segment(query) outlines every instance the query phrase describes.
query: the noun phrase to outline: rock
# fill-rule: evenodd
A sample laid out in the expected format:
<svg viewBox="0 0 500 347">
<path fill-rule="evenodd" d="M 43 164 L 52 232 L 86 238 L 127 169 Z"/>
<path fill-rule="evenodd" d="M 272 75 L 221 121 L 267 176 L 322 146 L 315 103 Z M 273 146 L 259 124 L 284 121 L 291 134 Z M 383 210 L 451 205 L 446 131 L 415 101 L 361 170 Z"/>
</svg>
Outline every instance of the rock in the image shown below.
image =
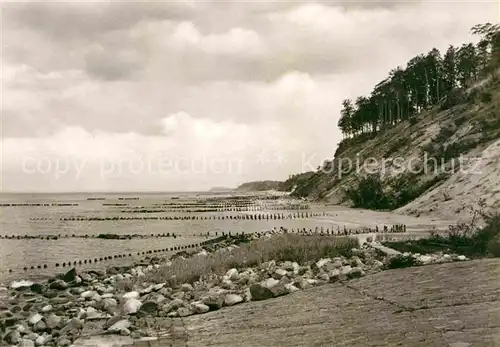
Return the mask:
<svg viewBox="0 0 500 347">
<path fill-rule="evenodd" d="M 157 284 L 153 286 L 153 290 L 156 291 L 158 291 L 162 289 L 166 286 L 166 283 L 159 283 L 161 284 Z"/>
<path fill-rule="evenodd" d="M 35 283 L 30 286 L 30 288 L 31 292 L 35 293 L 40 294 L 43 292 L 43 286 L 40 284 Z"/>
<path fill-rule="evenodd" d="M 225 276 L 225 277 L 231 281 L 237 281 L 239 278 L 239 274 L 237 269 L 233 268 L 229 270 L 228 270 Z"/>
<path fill-rule="evenodd" d="M 347 275 L 352 271 L 352 267 L 350 265 L 346 265 L 341 268 L 340 273 L 342 275 Z"/>
<path fill-rule="evenodd" d="M 148 301 L 141 305 L 139 312 L 153 315 L 157 312 L 159 308 L 158 303 L 157 303 L 153 301 Z"/>
<path fill-rule="evenodd" d="M 87 320 L 91 320 L 102 319 L 107 317 L 106 315 L 98 311 L 94 308 L 92 307 L 88 307 L 86 311 L 85 316 Z"/>
<path fill-rule="evenodd" d="M 61 322 L 62 318 L 53 313 L 51 313 L 45 318 L 45 322 L 46 326 L 50 329 L 54 329 L 59 326 L 60 322 Z"/>
<path fill-rule="evenodd" d="M 188 292 L 193 291 L 193 289 L 192 285 L 188 283 L 185 283 L 181 285 L 181 290 L 184 292 Z"/>
<path fill-rule="evenodd" d="M 330 258 L 325 258 L 323 259 L 319 259 L 321 260 L 317 261 L 315 265 L 316 265 L 318 269 L 324 268 L 323 267 L 323 266 L 332 261 L 331 260 Z"/>
<path fill-rule="evenodd" d="M 224 279 L 221 283 L 221 285 L 220 285 L 223 289 L 232 290 L 235 286 L 233 282 L 227 279 Z"/>
<path fill-rule="evenodd" d="M 41 311 L 45 313 L 52 311 L 53 308 L 52 305 L 48 304 L 50 305 L 47 305 L 43 307 L 42 307 Z"/>
<path fill-rule="evenodd" d="M 331 264 L 335 269 L 339 269 L 342 268 L 343 264 L 341 259 L 335 259 Z"/>
<path fill-rule="evenodd" d="M 161 294 L 154 292 L 142 298 L 143 301 L 150 301 L 160 304 L 166 301 L 166 297 Z"/>
<path fill-rule="evenodd" d="M 384 264 L 381 261 L 377 260 L 373 260 L 372 262 L 372 266 L 376 268 L 382 268 Z"/>
<path fill-rule="evenodd" d="M 183 317 L 185 317 L 191 315 L 192 313 L 190 309 L 185 307 L 182 307 L 177 310 L 177 312 L 178 316 Z"/>
<path fill-rule="evenodd" d="M 310 267 L 304 266 L 299 267 L 297 270 L 296 269 L 298 275 L 302 276 L 311 269 L 308 268 Z"/>
<path fill-rule="evenodd" d="M 123 336 L 129 336 L 131 332 L 130 331 L 130 330 L 125 328 L 125 329 L 120 330 L 120 335 Z"/>
<path fill-rule="evenodd" d="M 29 329 L 24 323 L 22 324 L 17 325 L 16 330 L 17 331 L 22 334 L 28 333 Z"/>
<path fill-rule="evenodd" d="M 63 275 L 61 279 L 67 283 L 71 282 L 76 280 L 77 274 L 76 269 L 74 268 L 73 268 L 67 272 L 67 273 Z"/>
<path fill-rule="evenodd" d="M 113 333 L 119 333 L 124 329 L 128 329 L 131 325 L 131 324 L 128 320 L 124 319 L 118 321 L 108 328 L 107 331 Z"/>
<path fill-rule="evenodd" d="M 79 276 L 76 276 L 74 281 L 68 282 L 68 285 L 71 287 L 76 287 L 82 284 L 83 281 L 82 280 Z"/>
<path fill-rule="evenodd" d="M 116 323 L 123 319 L 121 318 L 123 317 L 116 315 L 118 316 L 114 316 L 107 320 L 108 321 L 104 324 L 104 328 L 107 329 L 112 326 Z"/>
<path fill-rule="evenodd" d="M 279 284 L 269 289 L 273 294 L 274 298 L 275 297 L 281 296 L 289 294 L 289 292 L 285 286 L 284 284 L 280 283 Z"/>
<path fill-rule="evenodd" d="M 181 307 L 184 306 L 184 302 L 180 299 L 174 299 L 169 303 L 165 305 L 162 307 L 162 311 L 168 313 Z"/>
<path fill-rule="evenodd" d="M 125 299 L 138 299 L 140 296 L 139 292 L 135 291 L 134 291 L 126 293 L 122 297 Z"/>
<path fill-rule="evenodd" d="M 153 292 L 153 287 L 152 285 L 140 291 L 140 295 L 143 295 L 148 294 L 152 292 Z"/>
<path fill-rule="evenodd" d="M 290 261 L 285 261 L 282 266 L 282 268 L 286 270 L 287 271 L 294 271 L 295 267 L 294 268 L 294 263 L 293 263 Z"/>
<path fill-rule="evenodd" d="M 329 275 L 326 273 L 321 273 L 317 275 L 317 279 L 324 282 L 329 282 Z"/>
<path fill-rule="evenodd" d="M 52 338 L 50 335 L 41 335 L 43 336 L 39 336 L 35 341 L 35 345 L 38 346 L 42 346 L 49 342 Z"/>
<path fill-rule="evenodd" d="M 44 295 L 45 297 L 51 299 L 57 297 L 58 293 L 58 291 L 54 290 L 49 290 L 44 293 Z"/>
<path fill-rule="evenodd" d="M 30 287 L 34 284 L 32 281 L 24 280 L 20 280 L 22 281 L 15 281 L 11 283 L 10 287 L 11 289 L 20 290 Z"/>
<path fill-rule="evenodd" d="M 108 311 L 108 312 L 112 311 L 116 308 L 118 304 L 116 300 L 112 298 L 104 298 L 102 301 L 102 306 L 103 310 Z"/>
<path fill-rule="evenodd" d="M 20 342 L 21 338 L 21 335 L 19 331 L 15 330 L 10 332 L 4 337 L 4 341 L 12 345 L 16 345 Z"/>
<path fill-rule="evenodd" d="M 14 316 L 12 317 L 8 317 L 3 320 L 3 324 L 2 323 L 1 319 L 0 322 L 0 329 L 1 329 L 4 327 L 11 327 L 15 325 L 15 324 L 19 322 L 20 318 L 21 317 Z M 3 325 L 3 327 L 1 326 Z"/>
<path fill-rule="evenodd" d="M 80 276 L 81 280 L 85 282 L 91 282 L 93 281 L 93 277 L 89 274 L 85 273 L 81 273 Z"/>
<path fill-rule="evenodd" d="M 289 293 L 292 293 L 301 290 L 295 286 L 291 283 L 287 283 L 286 285 L 285 283 L 285 288 L 287 289 Z"/>
<path fill-rule="evenodd" d="M 433 260 L 434 259 L 430 256 L 426 255 L 421 255 L 417 257 L 417 261 L 418 261 L 425 265 L 426 264 L 430 264 Z"/>
<path fill-rule="evenodd" d="M 68 288 L 68 284 L 65 281 L 61 280 L 54 280 L 49 286 L 50 289 L 60 290 L 64 290 Z"/>
<path fill-rule="evenodd" d="M 137 313 L 137 311 L 141 308 L 142 304 L 141 301 L 138 300 L 134 298 L 130 298 L 124 303 L 123 308 L 123 312 L 126 314 L 132 314 Z"/>
<path fill-rule="evenodd" d="M 306 289 L 312 286 L 304 279 L 305 278 L 299 277 L 293 283 L 293 285 L 300 289 Z"/>
<path fill-rule="evenodd" d="M 363 263 L 358 256 L 353 256 L 351 259 L 351 264 L 349 264 L 353 267 L 361 267 L 365 265 Z"/>
<path fill-rule="evenodd" d="M 287 276 L 287 271 L 283 269 L 278 268 L 278 270 L 277 268 L 274 274 L 279 278 L 281 278 Z"/>
<path fill-rule="evenodd" d="M 272 291 L 268 288 L 267 287 L 262 285 L 263 284 L 254 284 L 249 287 L 252 300 L 258 301 L 263 300 L 269 299 L 273 297 L 274 297 L 274 295 Z"/>
<path fill-rule="evenodd" d="M 19 347 L 35 347 L 35 345 L 33 341 L 25 338 L 22 338 L 19 343 Z"/>
<path fill-rule="evenodd" d="M 198 303 L 194 305 L 193 304 L 194 311 L 195 313 L 202 314 L 210 311 L 210 307 L 202 303 Z"/>
<path fill-rule="evenodd" d="M 71 345 L 71 341 L 64 337 L 62 338 L 60 338 L 57 342 L 57 346 L 60 347 L 67 347 Z"/>
<path fill-rule="evenodd" d="M 467 259 L 464 255 L 460 255 L 456 258 L 460 261 L 466 261 Z"/>
<path fill-rule="evenodd" d="M 329 279 L 329 283 L 334 283 L 341 280 L 346 277 L 345 275 L 341 275 L 341 273 L 339 269 L 334 269 L 328 273 Z"/>
<path fill-rule="evenodd" d="M 224 305 L 227 306 L 231 306 L 240 303 L 244 301 L 242 297 L 240 295 L 234 294 L 227 294 L 224 300 Z"/>
<path fill-rule="evenodd" d="M 183 300 L 186 295 L 184 291 L 180 291 L 178 292 L 177 292 L 173 294 L 172 293 L 172 298 L 177 299 Z"/>
<path fill-rule="evenodd" d="M 43 316 L 37 313 L 29 317 L 28 321 L 30 325 L 34 325 L 43 319 Z"/>
<path fill-rule="evenodd" d="M 219 295 L 218 295 L 212 294 L 214 295 L 209 295 L 203 298 L 202 300 L 203 304 L 204 304 L 209 307 L 212 311 L 218 310 L 222 308 L 224 303 L 224 299 Z"/>
<path fill-rule="evenodd" d="M 60 330 L 61 335 L 63 335 L 73 330 L 79 330 L 83 328 L 83 321 L 77 318 L 73 318 Z"/>
<path fill-rule="evenodd" d="M 86 291 L 80 294 L 80 296 L 81 298 L 88 299 L 92 298 L 96 293 L 97 295 L 97 292 L 93 291 Z"/>
<path fill-rule="evenodd" d="M 347 276 L 349 277 L 347 278 L 357 278 L 365 276 L 365 272 L 360 267 L 356 267 L 354 268 L 353 268 Z"/>
<path fill-rule="evenodd" d="M 279 281 L 273 278 L 268 278 L 260 283 L 261 285 L 262 286 L 269 289 L 279 284 Z"/>
<path fill-rule="evenodd" d="M 269 270 L 273 270 L 276 266 L 276 262 L 274 260 L 270 260 L 272 261 L 265 262 L 260 265 L 261 270 L 262 269 Z"/>
<path fill-rule="evenodd" d="M 320 284 L 320 282 L 318 280 L 314 279 L 306 279 L 306 282 L 311 285 L 313 286 L 316 285 Z"/>
<path fill-rule="evenodd" d="M 33 330 L 36 332 L 42 332 L 46 330 L 47 328 L 46 324 L 41 320 L 40 320 L 33 326 Z"/>
<path fill-rule="evenodd" d="M 24 336 L 25 340 L 26 339 L 34 342 L 39 336 L 37 333 L 31 332 Z"/>
<path fill-rule="evenodd" d="M 69 289 L 69 293 L 73 295 L 78 295 L 78 296 L 85 292 L 85 291 L 86 290 L 81 287 L 73 287 Z"/>
<path fill-rule="evenodd" d="M 22 309 L 23 309 L 23 311 L 29 312 L 33 306 L 33 304 L 29 302 L 25 304 Z"/>
</svg>

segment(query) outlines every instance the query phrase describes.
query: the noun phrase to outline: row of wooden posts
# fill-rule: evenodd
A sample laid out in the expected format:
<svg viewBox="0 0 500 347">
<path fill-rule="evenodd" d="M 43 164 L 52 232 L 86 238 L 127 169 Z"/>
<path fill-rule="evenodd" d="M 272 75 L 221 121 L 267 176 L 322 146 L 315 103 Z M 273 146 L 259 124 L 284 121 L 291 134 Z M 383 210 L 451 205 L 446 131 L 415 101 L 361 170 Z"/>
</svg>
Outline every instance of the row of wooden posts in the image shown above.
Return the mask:
<svg viewBox="0 0 500 347">
<path fill-rule="evenodd" d="M 23 269 L 25 271 L 39 269 L 45 269 L 53 267 L 55 268 L 64 267 L 83 265 L 102 262 L 117 259 L 131 258 L 133 256 L 132 252 L 127 254 L 118 254 L 81 260 L 77 260 L 59 263 L 60 262 L 55 263 L 51 266 L 47 264 L 40 265 L 27 267 L 26 265 Z M 143 256 L 167 252 L 172 252 L 185 250 L 192 249 L 205 246 L 211 244 L 219 242 L 227 238 L 227 235 L 224 235 L 208 240 L 197 243 L 157 249 L 142 251 L 136 253 L 137 256 Z M 14 271 L 10 268 L 9 271 L 11 273 Z"/>
</svg>

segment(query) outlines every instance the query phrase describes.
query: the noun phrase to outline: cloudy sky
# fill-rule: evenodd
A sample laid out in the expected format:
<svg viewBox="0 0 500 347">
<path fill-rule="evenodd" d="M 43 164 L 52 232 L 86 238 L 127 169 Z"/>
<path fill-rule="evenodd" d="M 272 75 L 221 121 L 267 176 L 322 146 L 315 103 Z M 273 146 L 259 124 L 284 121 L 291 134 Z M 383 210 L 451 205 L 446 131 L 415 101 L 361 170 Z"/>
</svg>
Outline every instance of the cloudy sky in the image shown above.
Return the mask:
<svg viewBox="0 0 500 347">
<path fill-rule="evenodd" d="M 221 1 L 215 2 L 190 0 L 174 2 L 55 2 L 3 3 L 2 8 L 2 101 L 1 105 L 2 147 L 2 190 L 7 191 L 88 191 L 203 190 L 215 186 L 232 187 L 247 180 L 284 179 L 290 174 L 313 169 L 325 159 L 331 158 L 341 137 L 337 125 L 341 99 L 367 93 L 393 68 L 404 63 L 413 56 L 436 47 L 443 50 L 449 45 L 472 41 L 468 31 L 474 24 L 497 21 L 498 9 L 495 2 L 408 1 L 378 2 Z"/>
</svg>

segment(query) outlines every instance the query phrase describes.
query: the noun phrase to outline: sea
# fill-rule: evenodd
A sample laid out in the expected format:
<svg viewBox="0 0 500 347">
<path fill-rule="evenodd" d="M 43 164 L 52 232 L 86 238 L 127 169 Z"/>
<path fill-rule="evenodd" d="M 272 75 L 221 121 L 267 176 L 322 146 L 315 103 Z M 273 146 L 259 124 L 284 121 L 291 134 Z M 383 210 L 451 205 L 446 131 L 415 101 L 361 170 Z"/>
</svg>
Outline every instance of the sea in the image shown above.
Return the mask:
<svg viewBox="0 0 500 347">
<path fill-rule="evenodd" d="M 231 195 L 227 193 L 194 192 L 173 193 L 74 193 L 0 194 L 0 283 L 21 279 L 41 279 L 69 270 L 75 261 L 80 268 L 89 269 L 97 269 L 115 266 L 128 265 L 144 257 L 141 253 L 153 250 L 163 250 L 190 244 L 195 244 L 224 233 L 248 233 L 282 227 L 297 228 L 318 226 L 317 222 L 299 219 L 293 220 L 266 220 L 217 219 L 222 215 L 227 216 L 248 213 L 255 214 L 267 212 L 260 207 L 260 211 L 200 211 L 200 209 L 213 208 L 213 203 Z M 98 238 L 100 234 L 136 235 L 131 238 L 123 240 Z M 198 216 L 199 219 L 181 220 L 168 220 L 169 216 L 179 218 L 185 216 Z M 105 261 L 98 261 L 107 257 L 112 258 Z M 116 259 L 113 255 L 125 255 Z M 292 211 L 279 211 L 286 214 Z M 152 254 L 160 256 L 165 253 Z M 272 210 L 268 213 L 278 213 Z"/>
</svg>

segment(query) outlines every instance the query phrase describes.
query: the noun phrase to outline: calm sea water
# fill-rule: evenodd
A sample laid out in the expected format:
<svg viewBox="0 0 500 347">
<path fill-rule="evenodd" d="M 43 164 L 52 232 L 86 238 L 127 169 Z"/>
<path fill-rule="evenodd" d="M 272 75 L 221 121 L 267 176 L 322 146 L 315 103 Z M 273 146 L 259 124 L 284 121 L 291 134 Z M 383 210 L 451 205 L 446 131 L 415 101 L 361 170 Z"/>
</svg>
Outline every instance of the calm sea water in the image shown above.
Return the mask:
<svg viewBox="0 0 500 347">
<path fill-rule="evenodd" d="M 329 216 L 304 219 L 263 220 L 233 220 L 229 219 L 193 220 L 142 220 L 68 221 L 63 219 L 80 217 L 86 219 L 94 217 L 104 218 L 121 217 L 213 216 L 262 213 L 267 212 L 274 213 L 278 211 L 238 212 L 187 212 L 181 209 L 174 212 L 144 213 L 130 212 L 136 209 L 154 210 L 163 209 L 162 204 L 177 204 L 196 203 L 210 205 L 209 199 L 215 197 L 222 198 L 230 195 L 204 193 L 92 194 L 80 193 L 78 194 L 0 194 L 0 205 L 11 204 L 38 204 L 44 206 L 0 206 L 0 235 L 61 235 L 57 240 L 25 239 L 0 239 L 0 283 L 23 278 L 36 279 L 67 271 L 69 267 L 55 267 L 56 262 L 60 264 L 81 260 L 101 258 L 118 254 L 126 254 L 127 258 L 121 258 L 79 266 L 88 269 L 99 269 L 115 265 L 127 265 L 140 258 L 137 253 L 152 250 L 197 243 L 207 239 L 199 234 L 209 233 L 213 237 L 217 233 L 225 232 L 250 233 L 279 227 L 312 229 L 321 227 L 333 229 L 346 227 L 354 229 L 361 226 L 371 227 L 405 223 L 409 229 L 419 233 L 429 231 L 433 226 L 445 230 L 450 222 L 411 217 L 379 212 L 356 210 L 338 206 L 311 205 L 311 212 L 327 212 Z M 76 235 L 120 234 L 125 235 L 137 234 L 142 235 L 161 234 L 175 233 L 178 238 L 135 238 L 128 240 L 110 240 L 94 238 L 75 238 L 70 236 Z M 70 204 L 75 206 L 55 206 L 54 204 Z M 113 204 L 128 204 L 125 206 L 108 206 Z M 255 205 L 260 205 L 262 201 L 254 200 Z M 293 211 L 283 211 L 285 215 Z M 48 267 L 42 268 L 45 263 Z M 88 200 L 94 198 L 99 200 Z M 197 206 L 203 208 L 208 206 Z"/>
<path fill-rule="evenodd" d="M 151 220 L 65 221 L 60 218 L 81 217 L 85 218 L 98 217 L 122 217 L 183 216 L 233 215 L 253 212 L 219 212 L 191 213 L 181 210 L 175 212 L 143 213 L 124 212 L 124 210 L 143 209 L 161 209 L 158 204 L 205 202 L 207 198 L 224 195 L 215 195 L 207 193 L 95 194 L 0 194 L 0 204 L 40 204 L 49 206 L 0 206 L 0 235 L 61 235 L 57 240 L 23 239 L 0 239 L 0 282 L 23 278 L 35 278 L 49 276 L 64 271 L 63 267 L 55 268 L 55 263 L 59 263 L 98 258 L 116 254 L 133 254 L 133 257 L 86 265 L 87 268 L 101 268 L 113 265 L 130 263 L 137 258 L 137 253 L 153 249 L 163 249 L 181 245 L 197 243 L 207 238 L 199 236 L 208 232 L 213 236 L 217 232 L 251 232 L 283 226 L 290 228 L 318 226 L 318 221 L 298 220 L 264 220 L 260 221 L 246 220 Z M 178 238 L 151 238 L 124 240 L 110 240 L 91 238 L 73 238 L 72 235 L 96 235 L 105 233 L 120 234 L 138 234 L 142 235 L 175 233 Z M 107 204 L 127 204 L 127 206 L 107 206 Z M 52 204 L 69 204 L 77 206 L 56 206 Z M 47 269 L 43 268 L 43 264 L 48 264 Z M 36 270 L 29 270 L 33 265 Z M 36 269 L 41 264 L 42 269 Z"/>
</svg>

